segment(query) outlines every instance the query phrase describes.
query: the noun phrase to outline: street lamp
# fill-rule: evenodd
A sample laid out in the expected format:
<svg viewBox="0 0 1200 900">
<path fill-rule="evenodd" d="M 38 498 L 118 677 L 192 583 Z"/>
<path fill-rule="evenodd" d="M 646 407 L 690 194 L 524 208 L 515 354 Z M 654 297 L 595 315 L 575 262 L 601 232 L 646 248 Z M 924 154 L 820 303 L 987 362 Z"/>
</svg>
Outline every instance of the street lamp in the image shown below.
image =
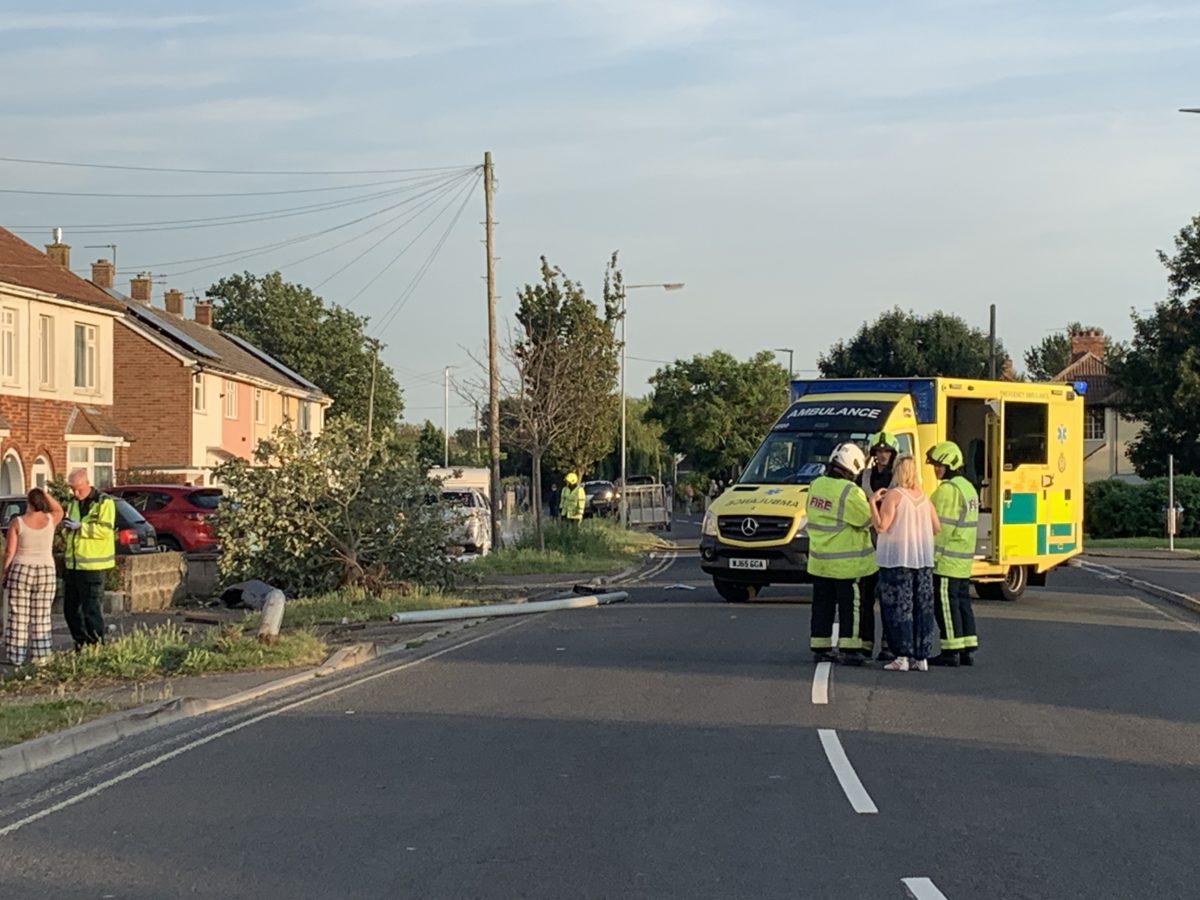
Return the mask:
<svg viewBox="0 0 1200 900">
<path fill-rule="evenodd" d="M 787 353 L 789 358 L 788 373 L 788 383 L 787 390 L 789 402 L 791 398 L 792 382 L 794 376 L 794 368 L 793 366 L 794 352 L 793 348 L 774 348 L 772 352 L 779 353 Z"/>
<path fill-rule="evenodd" d="M 620 381 L 621 402 L 620 429 L 620 510 L 622 527 L 628 527 L 627 484 L 627 446 L 625 374 L 626 370 L 626 330 L 627 308 L 625 291 L 635 289 L 660 288 L 666 291 L 676 291 L 684 288 L 684 282 L 665 282 L 624 285 L 621 298 L 621 336 Z"/>
</svg>

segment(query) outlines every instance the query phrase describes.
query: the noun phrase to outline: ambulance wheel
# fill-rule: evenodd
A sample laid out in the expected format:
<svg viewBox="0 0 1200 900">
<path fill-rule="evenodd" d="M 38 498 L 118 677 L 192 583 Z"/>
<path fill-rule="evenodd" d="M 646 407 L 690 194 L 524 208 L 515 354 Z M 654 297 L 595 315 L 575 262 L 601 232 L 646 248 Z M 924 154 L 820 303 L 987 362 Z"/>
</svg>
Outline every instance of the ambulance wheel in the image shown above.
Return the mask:
<svg viewBox="0 0 1200 900">
<path fill-rule="evenodd" d="M 741 603 L 753 600 L 758 594 L 759 586 L 728 581 L 714 577 L 713 582 L 717 592 L 725 601 L 733 603 Z"/>
<path fill-rule="evenodd" d="M 1028 584 L 1029 578 L 1029 571 L 1027 566 L 1011 566 L 1007 572 L 1003 581 L 982 583 L 976 584 L 976 592 L 981 599 L 992 600 L 1015 601 L 1022 596 Z"/>
</svg>

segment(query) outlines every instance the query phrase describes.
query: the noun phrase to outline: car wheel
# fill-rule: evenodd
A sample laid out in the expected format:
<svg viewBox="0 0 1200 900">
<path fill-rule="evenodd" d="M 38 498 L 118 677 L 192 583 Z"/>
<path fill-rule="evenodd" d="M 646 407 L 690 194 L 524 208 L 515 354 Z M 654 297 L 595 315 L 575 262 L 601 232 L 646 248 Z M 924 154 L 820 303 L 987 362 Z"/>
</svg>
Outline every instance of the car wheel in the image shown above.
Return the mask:
<svg viewBox="0 0 1200 900">
<path fill-rule="evenodd" d="M 759 586 L 755 585 L 734 582 L 714 577 L 713 582 L 717 592 L 725 601 L 733 603 L 743 603 L 755 599 L 759 591 Z"/>
<path fill-rule="evenodd" d="M 182 547 L 179 541 L 174 536 L 161 534 L 157 536 L 157 543 L 168 550 L 175 552 L 182 552 Z"/>
</svg>

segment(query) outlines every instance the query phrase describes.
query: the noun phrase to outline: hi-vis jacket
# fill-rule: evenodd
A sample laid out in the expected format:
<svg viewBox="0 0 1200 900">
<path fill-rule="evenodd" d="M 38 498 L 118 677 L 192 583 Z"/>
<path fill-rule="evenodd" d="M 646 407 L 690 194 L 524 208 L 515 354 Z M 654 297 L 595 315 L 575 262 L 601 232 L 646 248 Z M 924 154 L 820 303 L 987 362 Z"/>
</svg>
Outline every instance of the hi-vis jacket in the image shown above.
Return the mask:
<svg viewBox="0 0 1200 900">
<path fill-rule="evenodd" d="M 579 520 L 583 518 L 586 505 L 586 493 L 582 484 L 578 484 L 574 487 L 564 487 L 560 499 L 560 515 L 569 520 Z"/>
<path fill-rule="evenodd" d="M 66 516 L 81 523 L 77 531 L 66 530 L 64 535 L 65 563 L 67 570 L 96 571 L 109 569 L 115 567 L 115 535 L 116 509 L 114 501 L 110 496 L 100 494 L 90 507 L 86 516 L 81 517 L 79 500 L 73 498 L 67 506 Z"/>
<path fill-rule="evenodd" d="M 940 483 L 934 492 L 931 499 L 941 523 L 941 529 L 935 538 L 934 574 L 952 578 L 969 578 L 972 573 L 972 566 L 975 555 L 979 510 L 978 495 L 973 485 L 964 477 L 958 476 Z"/>
<path fill-rule="evenodd" d="M 865 493 L 855 482 L 821 475 L 811 483 L 807 497 L 806 508 L 809 543 L 808 571 L 810 575 L 836 579 L 853 579 L 870 575 L 878 570 L 870 530 L 871 518 L 870 509 Z"/>
</svg>

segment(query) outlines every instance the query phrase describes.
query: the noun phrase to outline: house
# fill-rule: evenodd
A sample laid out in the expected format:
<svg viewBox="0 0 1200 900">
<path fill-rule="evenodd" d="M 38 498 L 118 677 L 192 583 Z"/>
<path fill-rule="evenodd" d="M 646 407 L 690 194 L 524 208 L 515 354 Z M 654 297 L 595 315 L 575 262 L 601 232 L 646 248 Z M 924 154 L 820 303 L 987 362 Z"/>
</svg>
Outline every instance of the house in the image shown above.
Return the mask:
<svg viewBox="0 0 1200 900">
<path fill-rule="evenodd" d="M 22 493 L 76 468 L 87 469 L 94 485 L 109 486 L 124 465 L 130 445 L 129 435 L 114 421 L 113 335 L 125 312 L 122 305 L 92 283 L 70 272 L 70 246 L 64 243 L 59 228 L 44 253 L 7 230 L 0 228 L 0 495 Z"/>
<path fill-rule="evenodd" d="M 1114 404 L 1118 393 L 1110 378 L 1105 360 L 1106 339 L 1103 330 L 1087 329 L 1070 335 L 1071 363 L 1052 380 L 1060 382 L 1085 383 L 1084 400 L 1084 427 L 1085 481 L 1089 482 L 1111 478 L 1138 480 L 1128 454 L 1130 442 L 1141 432 L 1141 424 L 1120 415 Z"/>
<path fill-rule="evenodd" d="M 331 399 L 320 389 L 245 340 L 213 327 L 213 306 L 209 300 L 196 300 L 192 319 L 184 315 L 184 296 L 179 290 L 166 290 L 163 308 L 151 306 L 151 279 L 147 274 L 132 278 L 128 297 L 114 289 L 112 263 L 102 259 L 92 265 L 92 283 L 122 308 L 113 340 L 119 375 L 113 397 L 116 418 L 136 438 L 128 453 L 129 478 L 144 476 L 196 485 L 213 484 L 211 468 L 231 458 L 251 459 L 256 445 L 280 425 L 290 424 L 307 433 L 320 433 Z"/>
</svg>

